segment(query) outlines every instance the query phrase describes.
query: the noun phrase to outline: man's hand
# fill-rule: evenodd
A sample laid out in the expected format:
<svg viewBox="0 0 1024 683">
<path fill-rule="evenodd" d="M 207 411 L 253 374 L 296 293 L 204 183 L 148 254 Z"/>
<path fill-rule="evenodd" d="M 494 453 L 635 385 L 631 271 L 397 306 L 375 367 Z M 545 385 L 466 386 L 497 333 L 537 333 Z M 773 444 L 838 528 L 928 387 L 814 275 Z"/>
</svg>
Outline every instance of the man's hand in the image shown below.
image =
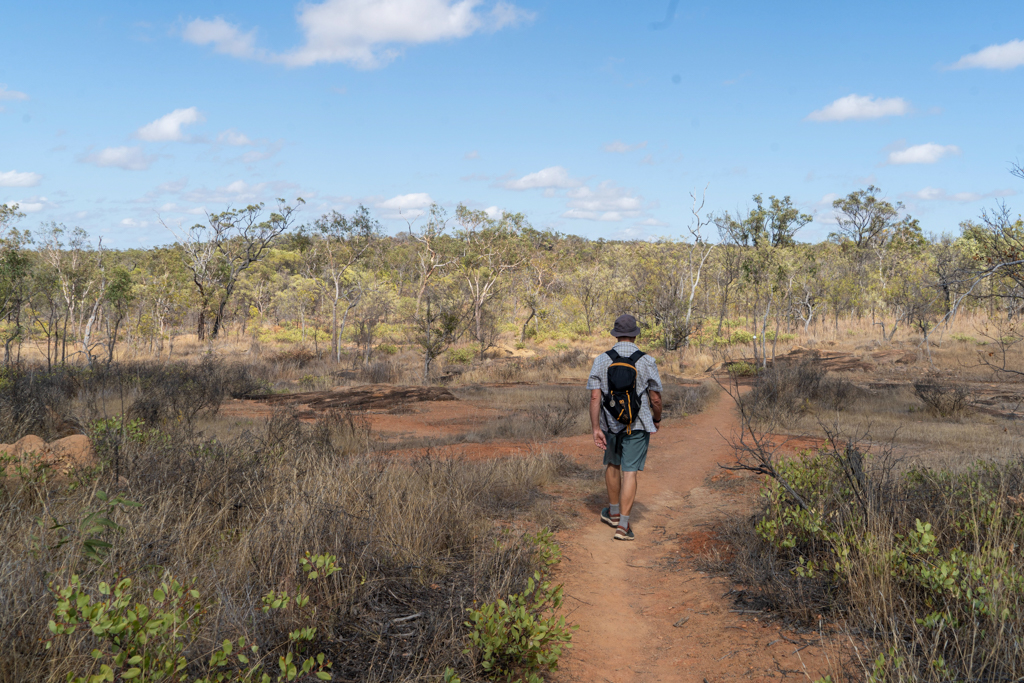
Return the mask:
<svg viewBox="0 0 1024 683">
<path fill-rule="evenodd" d="M 595 445 L 602 450 L 606 449 L 607 443 L 604 433 L 600 428 L 599 416 L 601 408 L 602 395 L 600 389 L 593 389 L 591 392 L 591 398 L 589 407 L 592 429 Z"/>
</svg>

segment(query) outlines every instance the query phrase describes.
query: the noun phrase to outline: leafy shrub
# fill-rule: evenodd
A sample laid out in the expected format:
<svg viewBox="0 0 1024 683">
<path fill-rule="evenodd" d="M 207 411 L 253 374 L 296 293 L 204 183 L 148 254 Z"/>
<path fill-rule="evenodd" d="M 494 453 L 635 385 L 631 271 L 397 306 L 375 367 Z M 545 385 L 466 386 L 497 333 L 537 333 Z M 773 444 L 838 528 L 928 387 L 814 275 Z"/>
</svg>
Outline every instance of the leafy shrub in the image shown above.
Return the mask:
<svg viewBox="0 0 1024 683">
<path fill-rule="evenodd" d="M 474 349 L 467 347 L 462 348 L 451 349 L 446 353 L 448 363 L 463 365 L 471 363 L 474 359 L 476 355 Z"/>
<path fill-rule="evenodd" d="M 749 377 L 756 376 L 760 372 L 759 368 L 745 361 L 738 361 L 730 364 L 726 366 L 726 370 L 731 374 L 738 377 Z"/>
<path fill-rule="evenodd" d="M 383 343 L 376 346 L 376 351 L 384 355 L 392 356 L 398 353 L 399 349 L 396 345 L 388 343 Z"/>
<path fill-rule="evenodd" d="M 810 621 L 825 612 L 873 637 L 877 654 L 868 680 L 1017 680 L 1024 672 L 1018 635 L 1024 623 L 1024 561 L 1015 550 L 1024 534 L 1024 459 L 1003 465 L 977 464 L 960 473 L 917 469 L 900 472 L 890 453 L 869 454 L 853 443 L 832 437 L 826 447 L 776 462 L 777 478 L 765 479 L 761 491 L 764 510 L 755 518 L 754 534 L 735 547 L 733 572 L 750 587 L 745 600 Z"/>
<path fill-rule="evenodd" d="M 754 338 L 753 334 L 744 330 L 737 330 L 732 332 L 728 338 L 728 344 L 748 344 L 753 342 Z"/>
<path fill-rule="evenodd" d="M 334 377 L 328 376 L 307 374 L 302 376 L 298 381 L 299 387 L 307 391 L 321 391 L 326 390 L 334 386 Z"/>
<path fill-rule="evenodd" d="M 549 580 L 551 570 L 560 560 L 560 551 L 549 530 L 543 529 L 534 538 L 540 557 L 541 568 L 529 579 L 525 590 L 469 610 L 469 620 L 464 624 L 471 629 L 466 653 L 475 655 L 484 674 L 490 679 L 531 683 L 544 683 L 540 672 L 557 670 L 558 661 L 563 649 L 571 647 L 572 631 L 578 627 L 568 626 L 564 616 L 556 616 L 554 612 L 562 606 L 563 585 L 552 586 Z"/>
<path fill-rule="evenodd" d="M 960 333 L 954 333 L 950 335 L 951 340 L 952 339 L 959 342 L 971 344 L 977 344 L 978 340 L 972 336 Z"/>
<path fill-rule="evenodd" d="M 72 575 L 69 585 L 54 590 L 56 605 L 48 627 L 52 637 L 45 647 L 50 650 L 54 640 L 71 636 L 79 629 L 88 633 L 85 643 L 92 648 L 90 672 L 98 665 L 99 675 L 67 675 L 67 683 L 89 683 L 119 680 L 171 680 L 201 683 L 263 683 L 289 681 L 313 673 L 318 680 L 331 680 L 329 663 L 323 654 L 304 656 L 305 644 L 315 639 L 317 628 L 310 626 L 297 628 L 290 633 L 286 653 L 277 657 L 278 673 L 273 680 L 259 662 L 260 653 L 257 645 L 247 648 L 244 635 L 235 642 L 226 639 L 209 657 L 206 675 L 192 679 L 185 670 L 189 662 L 184 654 L 198 642 L 203 615 L 212 608 L 196 588 L 186 587 L 172 577 L 164 580 L 155 590 L 136 601 L 131 578 L 122 578 L 113 585 L 101 581 L 96 588 L 97 597 L 84 588 L 78 575 Z M 292 611 L 309 618 L 315 617 L 315 607 L 309 607 L 309 596 L 301 591 L 293 595 L 283 590 L 269 592 L 263 599 L 263 612 Z M 332 555 L 310 556 L 299 561 L 307 584 L 326 579 L 340 570 Z"/>
</svg>

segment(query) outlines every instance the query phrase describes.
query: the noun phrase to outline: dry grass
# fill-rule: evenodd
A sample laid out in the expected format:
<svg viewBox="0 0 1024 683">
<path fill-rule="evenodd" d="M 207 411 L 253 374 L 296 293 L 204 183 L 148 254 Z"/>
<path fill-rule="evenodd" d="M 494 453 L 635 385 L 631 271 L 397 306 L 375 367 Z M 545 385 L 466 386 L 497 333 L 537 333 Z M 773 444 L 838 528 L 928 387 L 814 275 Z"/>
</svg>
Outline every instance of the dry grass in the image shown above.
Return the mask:
<svg viewBox="0 0 1024 683">
<path fill-rule="evenodd" d="M 539 490 L 574 471 L 563 456 L 529 455 L 472 463 L 433 455 L 413 462 L 391 460 L 373 451 L 374 440 L 364 422 L 344 414 L 330 414 L 308 426 L 281 412 L 254 428 L 233 425 L 234 434 L 204 435 L 202 425 L 211 425 L 218 401 L 205 394 L 218 386 L 231 393 L 212 363 L 191 374 L 177 366 L 180 382 L 167 381 L 167 368 L 137 366 L 104 375 L 102 382 L 82 373 L 64 388 L 65 408 L 102 395 L 97 412 L 124 396 L 127 416 L 159 387 L 161 408 L 141 430 L 112 433 L 97 441 L 105 466 L 63 478 L 8 478 L 0 481 L 0 538 L 7 549 L 0 564 L 0 632 L 10 636 L 0 641 L 0 681 L 57 681 L 69 670 L 86 671 L 90 665 L 88 636 L 45 653 L 42 647 L 53 602 L 48 586 L 65 584 L 75 572 L 94 590 L 99 581 L 132 576 L 139 590 L 150 590 L 168 575 L 191 580 L 212 601 L 199 638 L 186 651 L 196 673 L 216 643 L 243 635 L 272 655 L 286 642 L 290 624 L 262 614 L 260 596 L 294 584 L 298 560 L 306 551 L 334 553 L 344 570 L 329 590 L 317 598 L 317 648 L 329 653 L 339 680 L 432 680 L 449 664 L 472 679 L 472 664 L 461 654 L 464 608 L 521 589 L 533 566 L 533 548 L 521 529 L 558 515 Z M 113 547 L 102 565 L 85 558 L 78 522 L 101 507 L 96 491 L 122 495 L 140 507 L 118 509 L 111 518 L 124 530 L 102 534 Z M 417 613 L 423 615 L 397 629 L 391 620 Z M 45 385 L 57 394 L 60 382 Z"/>
</svg>

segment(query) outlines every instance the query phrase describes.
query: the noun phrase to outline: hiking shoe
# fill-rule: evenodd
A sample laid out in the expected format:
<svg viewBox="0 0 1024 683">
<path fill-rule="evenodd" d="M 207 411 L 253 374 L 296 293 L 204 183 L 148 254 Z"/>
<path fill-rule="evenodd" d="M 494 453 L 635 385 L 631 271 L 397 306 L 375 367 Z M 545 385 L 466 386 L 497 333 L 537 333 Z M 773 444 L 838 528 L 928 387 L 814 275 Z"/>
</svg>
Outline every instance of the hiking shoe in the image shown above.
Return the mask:
<svg viewBox="0 0 1024 683">
<path fill-rule="evenodd" d="M 603 522 L 614 528 L 617 527 L 619 519 L 618 520 L 619 515 L 612 516 L 610 513 L 610 507 L 607 506 L 601 509 L 600 517 Z"/>
<path fill-rule="evenodd" d="M 635 540 L 634 534 L 632 528 L 625 529 L 621 527 L 616 527 L 616 531 L 613 537 L 613 540 L 631 541 Z"/>
</svg>

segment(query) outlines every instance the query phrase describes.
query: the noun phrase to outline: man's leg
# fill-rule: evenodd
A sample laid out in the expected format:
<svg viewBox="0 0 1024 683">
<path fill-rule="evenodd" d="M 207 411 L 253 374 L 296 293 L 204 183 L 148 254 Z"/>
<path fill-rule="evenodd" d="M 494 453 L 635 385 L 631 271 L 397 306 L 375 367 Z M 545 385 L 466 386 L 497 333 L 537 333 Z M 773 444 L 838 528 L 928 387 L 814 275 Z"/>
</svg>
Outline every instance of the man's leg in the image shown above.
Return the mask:
<svg viewBox="0 0 1024 683">
<path fill-rule="evenodd" d="M 621 471 L 621 485 L 619 493 L 620 505 L 620 515 L 629 517 L 635 499 L 637 490 L 637 471 Z"/>
<path fill-rule="evenodd" d="M 605 478 L 609 501 L 610 505 L 620 505 L 621 475 L 621 467 L 610 464 L 606 466 Z"/>
</svg>

